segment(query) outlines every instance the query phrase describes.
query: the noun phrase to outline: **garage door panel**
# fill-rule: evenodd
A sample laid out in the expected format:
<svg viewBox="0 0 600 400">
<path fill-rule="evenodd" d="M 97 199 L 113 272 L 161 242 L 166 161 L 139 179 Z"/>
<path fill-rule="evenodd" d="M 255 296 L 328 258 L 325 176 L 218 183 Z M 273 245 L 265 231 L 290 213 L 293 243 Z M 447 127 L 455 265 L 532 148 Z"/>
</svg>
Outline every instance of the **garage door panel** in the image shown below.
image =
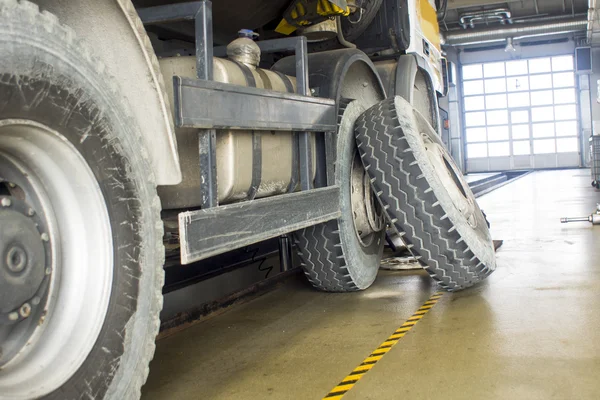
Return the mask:
<svg viewBox="0 0 600 400">
<path fill-rule="evenodd" d="M 464 135 L 466 144 L 467 172 L 481 172 L 517 169 L 537 169 L 579 166 L 579 126 L 577 112 L 577 102 L 573 55 L 560 56 L 468 65 L 463 66 L 463 97 L 465 124 Z"/>
<path fill-rule="evenodd" d="M 490 170 L 488 160 L 487 158 L 475 158 L 473 159 L 468 159 L 467 162 L 467 169 L 471 172 L 485 172 Z"/>
<path fill-rule="evenodd" d="M 513 159 L 513 168 L 516 169 L 531 169 L 535 166 L 533 166 L 532 157 L 529 155 L 525 156 L 514 156 Z"/>
<path fill-rule="evenodd" d="M 489 167 L 491 171 L 500 171 L 513 169 L 511 167 L 511 157 L 491 157 L 489 160 Z"/>
<path fill-rule="evenodd" d="M 534 168 L 539 169 L 558 168 L 556 153 L 550 154 L 538 154 L 534 155 Z"/>
<path fill-rule="evenodd" d="M 579 166 L 580 159 L 579 154 L 578 152 L 571 152 L 569 153 L 558 153 L 557 156 L 558 167 L 562 168 L 564 167 L 568 167 Z"/>
</svg>

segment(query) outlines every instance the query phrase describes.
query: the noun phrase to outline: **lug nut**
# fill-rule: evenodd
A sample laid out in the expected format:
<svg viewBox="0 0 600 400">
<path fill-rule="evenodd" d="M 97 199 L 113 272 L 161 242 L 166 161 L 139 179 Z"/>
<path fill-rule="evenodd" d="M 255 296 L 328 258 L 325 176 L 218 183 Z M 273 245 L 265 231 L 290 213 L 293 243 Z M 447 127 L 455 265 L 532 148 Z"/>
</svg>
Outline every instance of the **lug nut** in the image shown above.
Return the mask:
<svg viewBox="0 0 600 400">
<path fill-rule="evenodd" d="M 26 318 L 31 314 L 31 306 L 28 304 L 30 303 L 24 303 L 21 307 L 19 311 L 21 317 Z"/>
<path fill-rule="evenodd" d="M 4 207 L 10 207 L 12 203 L 12 202 L 9 198 L 5 197 L 0 200 L 0 205 L 2 205 Z"/>
<path fill-rule="evenodd" d="M 16 312 L 12 312 L 8 315 L 8 319 L 11 321 L 15 321 L 19 318 L 19 314 Z"/>
<path fill-rule="evenodd" d="M 42 233 L 41 236 L 41 240 L 45 242 L 48 242 L 49 240 L 49 235 L 46 233 Z"/>
<path fill-rule="evenodd" d="M 49 266 L 47 269 L 46 267 L 45 273 L 46 275 L 50 275 L 52 272 L 52 270 Z"/>
<path fill-rule="evenodd" d="M 28 216 L 30 216 L 30 217 L 35 215 L 35 211 L 31 208 L 29 208 L 27 212 Z"/>
<path fill-rule="evenodd" d="M 23 271 L 27 265 L 27 253 L 19 246 L 15 245 L 8 250 L 6 258 L 6 265 L 8 269 L 14 273 L 19 273 Z"/>
<path fill-rule="evenodd" d="M 10 188 L 14 188 L 17 186 L 13 183 L 11 182 L 9 183 L 8 184 Z"/>
</svg>

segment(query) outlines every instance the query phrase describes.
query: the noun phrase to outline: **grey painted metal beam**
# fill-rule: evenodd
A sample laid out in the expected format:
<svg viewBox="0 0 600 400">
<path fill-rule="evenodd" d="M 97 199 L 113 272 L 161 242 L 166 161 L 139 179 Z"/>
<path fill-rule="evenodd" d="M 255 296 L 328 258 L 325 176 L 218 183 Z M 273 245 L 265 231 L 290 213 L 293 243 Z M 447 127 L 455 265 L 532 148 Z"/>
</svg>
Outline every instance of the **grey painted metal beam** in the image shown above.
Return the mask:
<svg viewBox="0 0 600 400">
<path fill-rule="evenodd" d="M 331 99 L 319 98 L 288 93 L 282 93 L 256 88 L 245 87 L 217 82 L 185 78 L 175 76 L 174 80 L 176 120 L 177 126 L 189 128 L 210 129 L 278 130 L 289 130 L 319 132 L 336 131 L 337 121 L 335 101 Z"/>
<path fill-rule="evenodd" d="M 179 213 L 179 224 L 181 251 L 181 265 L 197 261 L 235 249 L 288 233 L 336 218 L 340 216 L 339 201 L 339 186 L 327 187 L 251 201 L 200 210 Z"/>
<path fill-rule="evenodd" d="M 187 20 L 194 20 L 196 14 L 202 5 L 203 1 L 195 1 L 191 2 L 141 8 L 136 9 L 140 18 L 145 25 L 148 25 Z"/>
</svg>

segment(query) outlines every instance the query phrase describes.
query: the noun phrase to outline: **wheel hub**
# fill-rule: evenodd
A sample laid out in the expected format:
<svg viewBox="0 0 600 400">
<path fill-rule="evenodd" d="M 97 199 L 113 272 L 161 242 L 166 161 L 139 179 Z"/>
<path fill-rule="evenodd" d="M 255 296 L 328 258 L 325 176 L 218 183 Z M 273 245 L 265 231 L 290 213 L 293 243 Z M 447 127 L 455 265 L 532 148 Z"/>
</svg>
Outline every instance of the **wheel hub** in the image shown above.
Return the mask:
<svg viewBox="0 0 600 400">
<path fill-rule="evenodd" d="M 421 134 L 424 141 L 428 156 L 444 185 L 455 206 L 466 219 L 469 225 L 475 229 L 477 226 L 477 220 L 475 216 L 476 206 L 470 197 L 466 194 L 469 189 L 465 187 L 462 181 L 458 176 L 459 172 L 453 160 L 447 158 L 446 153 L 440 145 L 431 141 L 426 133 Z"/>
<path fill-rule="evenodd" d="M 46 259 L 44 246 L 41 236 L 32 217 L 24 214 L 29 208 L 26 203 L 7 197 L 0 197 L 0 201 L 5 205 L 0 208 L 0 312 L 4 314 L 12 312 L 20 308 L 35 296 L 45 276 L 45 269 Z"/>
<path fill-rule="evenodd" d="M 13 398 L 40 398 L 63 385 L 82 365 L 100 334 L 108 307 L 113 277 L 112 259 L 113 253 L 110 220 L 103 195 L 93 172 L 83 157 L 67 138 L 46 126 L 27 120 L 0 119 L 0 397 Z"/>
<path fill-rule="evenodd" d="M 372 193 L 369 177 L 364 168 L 357 152 L 353 160 L 351 180 L 351 197 L 354 225 L 357 236 L 363 245 L 368 245 L 364 242 L 372 233 L 381 231 L 384 226 L 384 219 L 380 207 Z"/>
<path fill-rule="evenodd" d="M 52 253 L 47 232 L 47 222 L 44 218 L 44 213 L 38 213 L 33 209 L 39 207 L 39 201 L 34 190 L 25 181 L 20 179 L 21 172 L 18 167 L 7 158 L 0 156 L 0 168 L 5 176 L 11 177 L 9 181 L 0 177 L 0 241 L 0 368 L 14 359 L 27 344 L 38 327 L 38 322 L 43 315 L 48 296 L 48 291 L 52 270 Z M 20 185 L 13 183 L 13 179 L 20 182 Z"/>
</svg>

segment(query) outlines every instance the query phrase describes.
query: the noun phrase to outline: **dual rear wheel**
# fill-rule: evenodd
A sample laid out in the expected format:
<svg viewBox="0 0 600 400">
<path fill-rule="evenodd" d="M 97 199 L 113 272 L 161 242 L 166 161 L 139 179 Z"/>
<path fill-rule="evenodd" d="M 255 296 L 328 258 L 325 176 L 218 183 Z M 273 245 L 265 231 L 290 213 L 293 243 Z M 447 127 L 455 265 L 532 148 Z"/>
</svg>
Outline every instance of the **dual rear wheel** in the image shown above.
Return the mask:
<svg viewBox="0 0 600 400">
<path fill-rule="evenodd" d="M 381 259 L 386 223 L 401 237 L 425 269 L 440 286 L 449 291 L 461 290 L 479 282 L 495 270 L 495 254 L 487 222 L 464 178 L 427 118 L 400 96 L 381 101 L 365 111 L 357 102 L 350 103 L 341 118 L 338 130 L 336 184 L 340 186 L 340 207 L 343 215 L 336 220 L 308 228 L 298 233 L 297 242 L 306 275 L 313 285 L 321 290 L 339 292 L 361 290 L 370 286 L 375 279 Z M 358 166 L 355 159 L 356 148 L 363 164 Z M 374 216 L 375 224 L 367 224 L 369 212 Z M 356 191 L 355 182 L 367 182 Z"/>
<path fill-rule="evenodd" d="M 403 95 L 384 100 L 366 110 L 355 100 L 346 107 L 342 105 L 337 137 L 336 183 L 340 188 L 340 208 L 343 216 L 335 220 L 305 229 L 296 235 L 300 258 L 307 277 L 316 288 L 327 291 L 340 292 L 363 290 L 372 284 L 379 268 L 387 223 L 393 233 L 399 235 L 428 272 L 444 288 L 450 291 L 464 289 L 482 280 L 495 269 L 495 257 L 487 223 L 467 183 L 437 134 L 438 120 L 435 96 L 430 83 L 411 56 L 402 56 L 397 68 L 403 68 L 404 74 L 399 71 L 393 89 Z M 385 217 L 383 224 L 364 224 L 369 214 Z M 371 241 L 366 246 L 365 235 L 370 239 L 377 237 L 377 245 Z M 358 150 L 362 163 L 357 163 L 355 154 Z M 358 181 L 365 183 L 356 191 Z"/>
</svg>

